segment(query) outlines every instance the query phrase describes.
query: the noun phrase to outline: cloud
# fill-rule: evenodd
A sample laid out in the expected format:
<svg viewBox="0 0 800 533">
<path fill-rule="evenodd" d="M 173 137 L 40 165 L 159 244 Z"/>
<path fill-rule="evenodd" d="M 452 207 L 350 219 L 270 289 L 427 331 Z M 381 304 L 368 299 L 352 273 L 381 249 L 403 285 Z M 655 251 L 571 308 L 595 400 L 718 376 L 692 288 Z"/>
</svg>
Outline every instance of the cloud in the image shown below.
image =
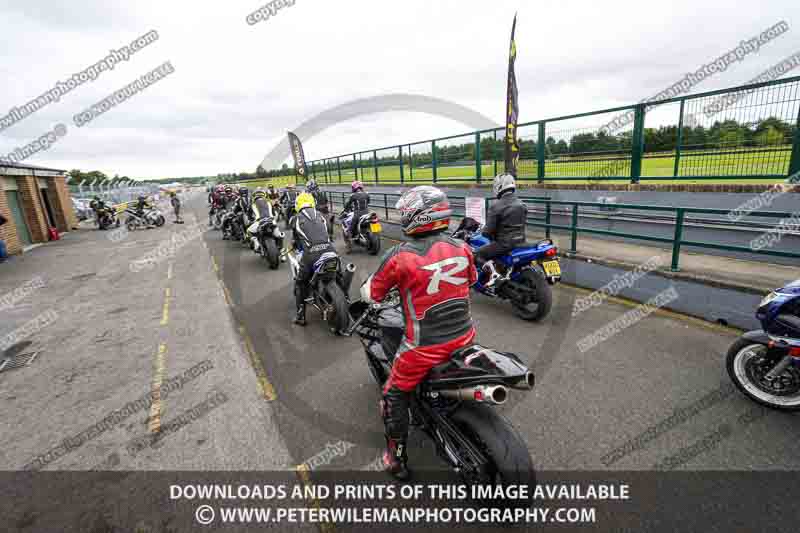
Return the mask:
<svg viewBox="0 0 800 533">
<path fill-rule="evenodd" d="M 502 121 L 508 40 L 512 15 L 519 10 L 517 71 L 522 121 L 532 120 L 634 102 L 652 95 L 710 59 L 779 20 L 786 19 L 792 30 L 696 90 L 707 90 L 741 83 L 793 51 L 800 5 L 789 0 L 760 5 L 758 17 L 721 0 L 701 3 L 680 1 L 659 7 L 658 17 L 639 2 L 602 3 L 567 0 L 553 4 L 507 1 L 408 0 L 401 2 L 299 0 L 268 20 L 250 26 L 244 18 L 265 3 L 258 0 L 211 2 L 147 0 L 123 3 L 92 0 L 66 3 L 14 0 L 0 6 L 4 28 L 0 50 L 0 72 L 6 81 L 0 88 L 0 117 L 13 105 L 20 105 L 150 29 L 159 31 L 160 40 L 97 80 L 81 86 L 64 98 L 0 133 L 0 153 L 28 143 L 61 122 L 71 126 L 67 136 L 49 150 L 32 157 L 31 163 L 147 178 L 207 175 L 235 171 L 252 171 L 284 133 L 323 111 L 354 99 L 392 93 L 407 93 L 443 98 L 471 108 L 498 122 Z M 305 146 L 310 159 L 466 131 L 465 125 L 429 115 L 391 112 L 357 118 L 325 130 Z M 176 72 L 80 129 L 72 125 L 72 116 L 164 62 L 171 61 Z"/>
</svg>

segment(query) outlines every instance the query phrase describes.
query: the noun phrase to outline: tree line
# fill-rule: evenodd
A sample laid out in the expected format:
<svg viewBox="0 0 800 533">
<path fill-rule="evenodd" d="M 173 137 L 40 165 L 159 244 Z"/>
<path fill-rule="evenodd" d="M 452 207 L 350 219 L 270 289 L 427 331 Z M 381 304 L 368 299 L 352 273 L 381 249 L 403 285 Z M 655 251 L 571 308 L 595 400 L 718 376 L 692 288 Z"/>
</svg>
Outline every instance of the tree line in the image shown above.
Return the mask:
<svg viewBox="0 0 800 533">
<path fill-rule="evenodd" d="M 681 148 L 686 150 L 716 148 L 767 147 L 791 144 L 796 126 L 773 116 L 755 122 L 742 122 L 732 119 L 714 122 L 710 127 L 687 124 L 681 128 Z M 630 152 L 632 144 L 632 130 L 613 135 L 602 131 L 573 134 L 568 140 L 547 136 L 544 141 L 545 158 L 588 155 L 596 153 Z M 670 125 L 644 129 L 644 143 L 646 152 L 674 151 L 678 143 L 678 125 Z M 339 157 L 338 168 L 349 171 L 356 167 L 371 168 L 375 166 L 396 166 L 400 164 L 399 150 L 392 154 L 378 157 L 376 162 L 371 152 L 364 152 L 355 156 Z M 476 161 L 475 142 L 459 144 L 436 145 L 437 165 Z M 480 160 L 503 160 L 504 142 L 501 135 L 497 140 L 493 137 L 482 137 L 480 141 Z M 433 155 L 428 142 L 426 151 L 413 152 L 409 157 L 408 145 L 403 145 L 403 163 L 418 167 L 430 166 L 433 162 Z M 536 159 L 540 141 L 522 138 L 518 140 L 520 147 L 520 157 L 524 159 Z M 327 160 L 328 172 L 335 175 L 338 171 L 336 158 Z M 319 174 L 325 173 L 325 164 L 321 161 L 313 164 L 312 170 Z M 288 169 L 291 175 L 294 169 Z"/>
</svg>

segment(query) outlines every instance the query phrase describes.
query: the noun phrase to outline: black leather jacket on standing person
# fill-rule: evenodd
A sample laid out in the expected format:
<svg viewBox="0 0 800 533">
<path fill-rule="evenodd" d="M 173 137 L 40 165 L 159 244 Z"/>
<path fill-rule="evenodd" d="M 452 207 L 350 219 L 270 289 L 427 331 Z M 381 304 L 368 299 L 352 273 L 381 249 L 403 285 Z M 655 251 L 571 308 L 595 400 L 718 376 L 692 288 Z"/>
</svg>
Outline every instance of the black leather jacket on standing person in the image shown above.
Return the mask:
<svg viewBox="0 0 800 533">
<path fill-rule="evenodd" d="M 492 203 L 488 211 L 486 223 L 482 232 L 484 236 L 500 244 L 508 246 L 516 246 L 524 243 L 526 239 L 525 231 L 527 214 L 527 207 L 522 201 L 518 199 L 515 193 L 511 192 L 503 195 L 496 201 Z"/>
</svg>

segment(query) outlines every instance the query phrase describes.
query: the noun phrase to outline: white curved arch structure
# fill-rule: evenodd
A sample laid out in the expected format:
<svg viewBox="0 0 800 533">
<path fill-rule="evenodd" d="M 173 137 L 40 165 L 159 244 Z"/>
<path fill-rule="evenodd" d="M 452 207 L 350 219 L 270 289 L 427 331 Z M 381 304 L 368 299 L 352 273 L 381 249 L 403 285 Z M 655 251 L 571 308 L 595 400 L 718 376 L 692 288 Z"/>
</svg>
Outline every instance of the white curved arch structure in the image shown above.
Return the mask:
<svg viewBox="0 0 800 533">
<path fill-rule="evenodd" d="M 401 111 L 420 112 L 447 118 L 461 123 L 474 130 L 492 129 L 501 127 L 483 114 L 461 105 L 443 99 L 419 95 L 405 94 L 388 94 L 354 100 L 326 110 L 307 120 L 292 130 L 303 141 L 312 138 L 319 133 L 334 125 L 360 116 L 384 112 Z M 283 161 L 291 156 L 288 140 L 285 136 L 264 158 L 260 165 L 266 170 L 279 168 Z"/>
</svg>

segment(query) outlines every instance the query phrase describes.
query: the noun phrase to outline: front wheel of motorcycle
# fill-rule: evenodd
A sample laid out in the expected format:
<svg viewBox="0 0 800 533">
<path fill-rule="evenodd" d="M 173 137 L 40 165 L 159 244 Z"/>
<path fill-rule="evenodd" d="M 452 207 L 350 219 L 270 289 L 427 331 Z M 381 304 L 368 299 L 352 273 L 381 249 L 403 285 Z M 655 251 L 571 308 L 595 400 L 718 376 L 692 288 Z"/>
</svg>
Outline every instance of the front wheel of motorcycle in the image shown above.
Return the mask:
<svg viewBox="0 0 800 533">
<path fill-rule="evenodd" d="M 381 246 L 380 236 L 370 232 L 366 234 L 369 244 L 368 251 L 370 255 L 376 255 L 380 252 Z"/>
<path fill-rule="evenodd" d="M 160 227 L 164 225 L 166 220 L 165 221 L 165 217 L 163 215 L 159 215 L 156 219 L 155 224 L 158 227 Z"/>
<path fill-rule="evenodd" d="M 328 314 L 327 319 L 328 325 L 335 334 L 340 335 L 348 329 L 350 320 L 347 300 L 344 293 L 339 285 L 335 282 L 329 282 L 325 289 L 332 307 L 332 311 Z"/>
<path fill-rule="evenodd" d="M 475 447 L 482 451 L 489 461 L 479 473 L 471 476 L 465 473 L 470 469 L 463 469 L 461 474 L 465 482 L 472 484 L 481 484 L 507 487 L 525 485 L 529 487 L 529 493 L 532 497 L 536 482 L 536 473 L 530 453 L 523 438 L 507 419 L 492 408 L 485 404 L 471 403 L 465 404 L 452 415 L 452 420 Z M 532 501 L 516 499 L 492 499 L 488 504 L 506 508 L 513 507 L 529 508 Z"/>
<path fill-rule="evenodd" d="M 280 264 L 280 255 L 276 243 L 274 239 L 267 238 L 262 241 L 262 253 L 269 265 L 270 269 L 277 270 Z"/>
<path fill-rule="evenodd" d="M 547 283 L 544 277 L 531 270 L 526 270 L 521 273 L 520 282 L 535 292 L 535 297 L 516 300 L 512 298 L 511 302 L 515 314 L 524 320 L 531 321 L 538 321 L 544 318 L 550 311 L 552 304 L 552 289 Z"/>
<path fill-rule="evenodd" d="M 800 411 L 800 369 L 791 363 L 780 375 L 771 380 L 767 378 L 767 374 L 778 363 L 779 359 L 767 357 L 768 350 L 766 346 L 741 337 L 728 350 L 726 361 L 726 368 L 729 376 L 738 389 L 749 398 L 759 404 L 769 408 L 784 411 Z"/>
</svg>

